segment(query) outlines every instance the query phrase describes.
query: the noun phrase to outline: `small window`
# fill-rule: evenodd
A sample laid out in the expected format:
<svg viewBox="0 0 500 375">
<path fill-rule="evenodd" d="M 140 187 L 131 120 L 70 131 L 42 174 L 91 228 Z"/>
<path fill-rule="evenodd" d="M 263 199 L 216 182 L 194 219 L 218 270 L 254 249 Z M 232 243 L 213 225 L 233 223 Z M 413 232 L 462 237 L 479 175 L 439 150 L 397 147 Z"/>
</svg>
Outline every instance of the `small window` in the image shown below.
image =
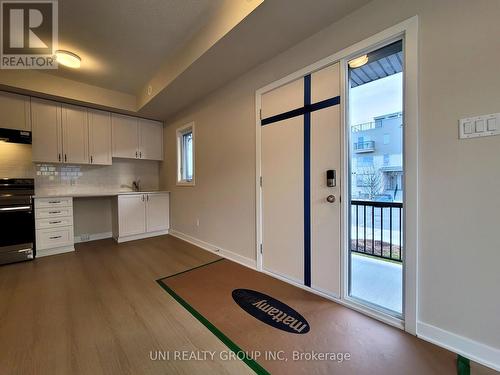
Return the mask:
<svg viewBox="0 0 500 375">
<path fill-rule="evenodd" d="M 194 163 L 195 157 L 194 159 L 195 136 L 194 123 L 190 123 L 182 127 L 177 130 L 177 151 L 178 155 L 177 162 L 177 185 L 187 185 L 191 186 L 194 185 L 194 178 L 195 174 Z"/>
</svg>

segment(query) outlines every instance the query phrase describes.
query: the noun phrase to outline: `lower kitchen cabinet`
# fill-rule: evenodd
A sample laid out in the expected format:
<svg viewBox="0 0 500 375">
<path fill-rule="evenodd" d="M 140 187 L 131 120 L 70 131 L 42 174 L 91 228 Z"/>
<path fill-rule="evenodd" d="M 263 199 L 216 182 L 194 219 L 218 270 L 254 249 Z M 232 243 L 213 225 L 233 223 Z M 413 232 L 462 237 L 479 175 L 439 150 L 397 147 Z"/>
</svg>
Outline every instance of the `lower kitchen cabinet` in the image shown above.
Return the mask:
<svg viewBox="0 0 500 375">
<path fill-rule="evenodd" d="M 136 194 L 128 194 L 118 195 L 113 205 L 113 236 L 117 242 L 121 242 L 167 234 L 170 226 L 169 219 L 169 193 L 138 193 Z"/>
<path fill-rule="evenodd" d="M 74 237 L 73 214 L 73 202 L 71 197 L 63 197 L 59 198 L 35 198 L 35 218 L 36 240 L 36 256 L 39 257 L 67 252 L 74 251 Z"/>
</svg>

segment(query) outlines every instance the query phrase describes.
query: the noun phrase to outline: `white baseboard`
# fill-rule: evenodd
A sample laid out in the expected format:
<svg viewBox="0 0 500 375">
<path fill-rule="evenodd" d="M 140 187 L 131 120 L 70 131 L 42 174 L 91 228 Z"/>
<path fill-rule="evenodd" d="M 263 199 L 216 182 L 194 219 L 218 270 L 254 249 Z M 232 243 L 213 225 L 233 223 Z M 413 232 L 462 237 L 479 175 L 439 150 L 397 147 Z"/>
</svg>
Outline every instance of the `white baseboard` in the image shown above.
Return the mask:
<svg viewBox="0 0 500 375">
<path fill-rule="evenodd" d="M 82 239 L 82 236 L 75 236 L 74 238 L 74 242 L 77 243 L 89 242 L 92 241 L 105 239 L 113 237 L 112 236 L 112 232 L 103 232 L 105 233 L 100 233 L 92 234 L 88 235 L 88 239 Z"/>
<path fill-rule="evenodd" d="M 215 254 L 233 261 L 242 265 L 250 268 L 256 270 L 256 260 L 251 259 L 238 254 L 232 251 L 227 250 L 215 245 L 211 244 L 175 230 L 171 229 L 170 234 L 175 237 L 190 243 L 203 249 L 211 252 Z"/>
<path fill-rule="evenodd" d="M 480 364 L 491 368 L 497 371 L 500 371 L 500 349 L 495 348 L 467 338 L 442 329 L 423 322 L 417 322 L 417 337 L 447 349 Z"/>
<path fill-rule="evenodd" d="M 66 246 L 62 247 L 48 249 L 36 250 L 36 258 L 38 258 L 48 256 L 65 253 L 75 251 L 74 246 Z"/>
<path fill-rule="evenodd" d="M 136 240 L 148 238 L 157 236 L 169 234 L 169 230 L 164 230 L 160 231 L 146 233 L 143 233 L 135 235 L 126 236 L 114 238 L 119 243 L 121 243 Z"/>
</svg>

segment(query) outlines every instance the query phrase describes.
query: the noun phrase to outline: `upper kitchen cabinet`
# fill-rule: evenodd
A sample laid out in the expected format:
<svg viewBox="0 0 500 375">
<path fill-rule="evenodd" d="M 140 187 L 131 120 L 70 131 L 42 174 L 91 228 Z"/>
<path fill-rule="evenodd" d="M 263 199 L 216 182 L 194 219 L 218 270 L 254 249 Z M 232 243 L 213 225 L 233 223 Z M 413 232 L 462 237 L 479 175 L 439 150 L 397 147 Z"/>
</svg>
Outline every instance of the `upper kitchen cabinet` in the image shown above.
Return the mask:
<svg viewBox="0 0 500 375">
<path fill-rule="evenodd" d="M 138 131 L 138 119 L 133 117 L 113 113 L 111 117 L 112 125 L 112 156 L 120 158 L 139 158 Z"/>
<path fill-rule="evenodd" d="M 61 116 L 61 104 L 47 100 L 32 98 L 31 101 L 32 140 L 32 155 L 33 161 L 42 162 L 54 162 L 52 163 L 62 162 L 62 139 Z"/>
<path fill-rule="evenodd" d="M 30 110 L 30 97 L 6 92 L 0 92 L 0 128 L 14 129 L 16 130 L 31 131 Z"/>
<path fill-rule="evenodd" d="M 103 165 L 112 165 L 112 136 L 111 113 L 102 111 L 89 109 L 88 112 L 89 136 L 89 150 L 90 164 Z"/>
<path fill-rule="evenodd" d="M 82 107 L 64 104 L 62 107 L 62 138 L 63 160 L 65 163 L 84 164 L 89 163 L 89 145 L 88 136 L 89 132 L 88 125 L 88 113 L 86 108 Z"/>
<path fill-rule="evenodd" d="M 147 120 L 119 114 L 112 114 L 112 128 L 113 150 L 112 156 L 119 158 L 127 158 L 151 160 L 163 160 L 163 124 L 156 121 Z"/>
<path fill-rule="evenodd" d="M 150 160 L 163 160 L 163 125 L 161 122 L 142 119 L 138 119 L 139 131 L 139 144 L 140 158 Z"/>
</svg>

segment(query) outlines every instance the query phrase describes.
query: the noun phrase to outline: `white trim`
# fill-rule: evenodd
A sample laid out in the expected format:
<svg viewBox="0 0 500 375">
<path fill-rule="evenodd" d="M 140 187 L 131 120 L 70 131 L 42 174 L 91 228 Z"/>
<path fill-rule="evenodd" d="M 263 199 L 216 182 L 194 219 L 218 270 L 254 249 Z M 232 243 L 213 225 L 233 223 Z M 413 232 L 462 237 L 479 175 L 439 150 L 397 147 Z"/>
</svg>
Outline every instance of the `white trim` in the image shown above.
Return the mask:
<svg viewBox="0 0 500 375">
<path fill-rule="evenodd" d="M 88 242 L 92 241 L 105 239 L 110 238 L 112 238 L 112 232 L 105 232 L 101 233 L 98 233 L 86 235 L 88 236 L 88 239 L 82 240 L 82 239 L 81 235 L 75 236 L 74 239 L 74 243 L 79 243 Z"/>
<path fill-rule="evenodd" d="M 261 170 L 261 127 L 260 122 L 261 96 L 265 93 L 337 62 L 341 62 L 341 67 L 345 67 L 345 60 L 350 57 L 385 44 L 397 38 L 403 38 L 405 51 L 405 85 L 404 89 L 405 103 L 405 169 L 405 214 L 406 254 L 411 253 L 405 258 L 404 311 L 405 320 L 404 329 L 411 334 L 416 334 L 418 282 L 418 238 L 419 234 L 418 219 L 418 39 L 418 16 L 414 16 L 375 35 L 344 49 L 287 76 L 271 83 L 257 90 L 255 94 L 256 112 L 256 233 L 257 269 L 264 272 L 262 268 L 262 256 L 260 252 L 260 245 L 262 241 L 262 201 L 260 184 Z M 348 257 L 343 255 L 344 268 L 341 277 L 342 299 L 336 301 L 352 308 L 355 305 L 351 302 L 345 302 L 346 291 L 345 266 Z M 376 319 L 393 321 L 394 317 L 378 312 Z M 345 233 L 348 228 L 341 223 L 341 228 L 343 232 L 343 254 L 346 241 Z M 363 307 L 361 312 L 371 316 L 370 307 Z M 346 89 L 344 83 L 341 89 L 341 98 L 345 99 Z M 347 197 L 345 189 L 348 183 L 343 183 L 343 196 Z M 344 182 L 346 177 L 346 161 L 344 161 Z M 347 150 L 344 138 L 343 153 Z M 341 111 L 345 116 L 345 107 L 341 106 Z M 343 126 L 345 126 L 345 118 L 343 117 Z"/>
<path fill-rule="evenodd" d="M 42 257 L 60 254 L 65 253 L 72 252 L 76 251 L 73 245 L 70 246 L 66 246 L 55 248 L 36 250 L 36 258 L 40 258 Z"/>
<path fill-rule="evenodd" d="M 255 94 L 256 112 L 255 118 L 256 120 L 256 181 L 255 187 L 256 197 L 256 252 L 257 270 L 263 271 L 263 263 L 261 250 L 263 241 L 262 236 L 262 197 L 261 180 L 262 176 L 261 163 L 261 117 L 262 93 L 258 89 Z"/>
<path fill-rule="evenodd" d="M 217 255 L 235 262 L 252 269 L 256 270 L 256 264 L 255 260 L 245 257 L 234 252 L 209 243 L 178 231 L 174 230 L 170 230 L 170 235 L 184 241 Z"/>
<path fill-rule="evenodd" d="M 176 144 L 177 162 L 176 171 L 177 169 L 176 178 L 176 186 L 195 186 L 195 175 L 196 177 L 195 164 L 196 164 L 195 159 L 196 159 L 195 154 L 196 147 L 195 146 L 195 123 L 196 122 L 192 121 L 184 125 L 183 125 L 176 129 Z M 182 150 L 181 143 L 181 137 L 187 129 L 190 129 L 192 133 L 192 144 L 193 172 L 192 181 L 182 180 L 181 163 L 181 157 L 182 159 L 181 150 Z"/>
<path fill-rule="evenodd" d="M 473 361 L 498 371 L 500 371 L 500 349 L 495 348 L 467 338 L 420 321 L 417 324 L 417 337 L 424 340 L 445 348 L 451 351 L 461 355 Z"/>
<path fill-rule="evenodd" d="M 143 233 L 135 235 L 124 236 L 120 237 L 116 237 L 113 239 L 115 239 L 117 243 L 121 243 L 136 240 L 165 235 L 169 234 L 169 230 L 160 230 L 162 231 L 157 231 L 153 232 Z"/>
</svg>

